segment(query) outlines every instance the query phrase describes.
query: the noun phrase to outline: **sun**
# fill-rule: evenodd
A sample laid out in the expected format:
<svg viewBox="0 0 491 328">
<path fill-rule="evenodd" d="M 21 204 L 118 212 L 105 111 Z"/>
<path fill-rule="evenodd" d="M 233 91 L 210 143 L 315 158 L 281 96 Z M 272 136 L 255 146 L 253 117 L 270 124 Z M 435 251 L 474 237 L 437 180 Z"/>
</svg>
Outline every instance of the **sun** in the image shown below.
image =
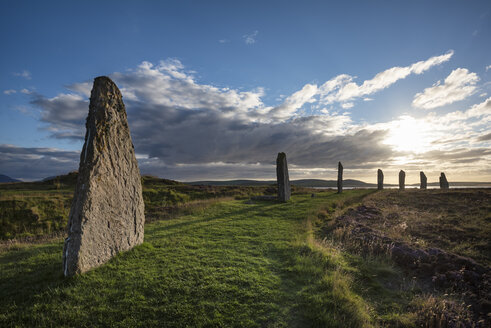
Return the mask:
<svg viewBox="0 0 491 328">
<path fill-rule="evenodd" d="M 398 120 L 391 122 L 388 135 L 385 140 L 384 143 L 391 146 L 396 150 L 404 152 L 421 153 L 428 151 L 431 146 L 431 124 L 421 119 L 416 119 L 409 116 L 403 116 Z"/>
</svg>

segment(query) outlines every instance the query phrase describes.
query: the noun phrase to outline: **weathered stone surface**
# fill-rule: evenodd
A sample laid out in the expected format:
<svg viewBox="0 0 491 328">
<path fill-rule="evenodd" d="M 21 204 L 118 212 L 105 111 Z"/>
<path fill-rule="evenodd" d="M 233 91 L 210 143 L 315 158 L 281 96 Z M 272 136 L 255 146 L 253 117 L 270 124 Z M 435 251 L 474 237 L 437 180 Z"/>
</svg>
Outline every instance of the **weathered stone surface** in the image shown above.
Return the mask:
<svg viewBox="0 0 491 328">
<path fill-rule="evenodd" d="M 338 172 L 337 185 L 338 193 L 342 193 L 343 185 L 343 167 L 341 163 L 342 162 L 338 162 Z"/>
<path fill-rule="evenodd" d="M 441 171 L 441 175 L 439 179 L 440 183 L 440 188 L 443 189 L 449 189 L 449 184 L 444 173 L 442 172 Z"/>
<path fill-rule="evenodd" d="M 286 155 L 283 151 L 282 153 L 278 153 L 277 160 L 277 165 L 276 169 L 277 173 L 278 197 L 279 201 L 285 202 L 289 200 L 291 195 L 291 188 L 290 184 L 287 164 Z"/>
<path fill-rule="evenodd" d="M 86 136 L 80 159 L 79 174 L 69 218 L 68 229 L 68 236 L 65 240 L 63 255 L 63 271 L 65 276 L 69 276 L 87 271 L 104 263 L 119 252 L 127 250 L 143 242 L 144 234 L 144 205 L 142 195 L 141 179 L 127 121 L 127 115 L 120 91 L 108 77 L 97 77 L 94 81 L 86 124 Z"/>
<path fill-rule="evenodd" d="M 377 174 L 377 180 L 378 190 L 383 190 L 383 185 L 384 177 L 383 173 L 381 169 L 378 169 Z"/>
<path fill-rule="evenodd" d="M 399 173 L 399 189 L 401 190 L 405 190 L 405 173 L 402 169 Z"/>
<path fill-rule="evenodd" d="M 420 189 L 427 189 L 427 178 L 423 171 L 420 171 Z"/>
</svg>

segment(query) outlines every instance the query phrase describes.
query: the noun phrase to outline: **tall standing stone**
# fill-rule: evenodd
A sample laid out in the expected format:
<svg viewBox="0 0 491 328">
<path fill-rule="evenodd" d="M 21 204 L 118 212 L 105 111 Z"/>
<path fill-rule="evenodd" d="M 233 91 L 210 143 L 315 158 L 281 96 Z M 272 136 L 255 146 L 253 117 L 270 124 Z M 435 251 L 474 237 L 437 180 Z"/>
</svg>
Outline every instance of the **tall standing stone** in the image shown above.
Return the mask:
<svg viewBox="0 0 491 328">
<path fill-rule="evenodd" d="M 282 153 L 278 153 L 276 164 L 277 164 L 276 169 L 277 174 L 278 196 L 278 201 L 285 202 L 289 200 L 291 195 L 291 188 L 290 184 L 287 164 L 286 155 L 283 151 Z"/>
<path fill-rule="evenodd" d="M 378 169 L 377 174 L 377 180 L 378 190 L 383 190 L 383 185 L 384 177 L 383 173 L 381 169 Z"/>
<path fill-rule="evenodd" d="M 119 252 L 128 250 L 144 241 L 144 207 L 140 174 L 128 125 L 126 112 L 121 93 L 115 83 L 107 77 L 97 77 L 94 81 L 86 124 L 85 142 L 81 153 L 78 178 L 68 224 L 68 236 L 65 240 L 63 254 L 63 270 L 65 276 L 72 276 L 103 264 Z"/>
<path fill-rule="evenodd" d="M 343 167 L 341 163 L 342 162 L 338 162 L 338 172 L 337 185 L 338 193 L 342 193 L 343 185 Z"/>
<path fill-rule="evenodd" d="M 420 189 L 425 190 L 423 189 L 427 189 L 427 178 L 423 171 L 420 171 Z"/>
<path fill-rule="evenodd" d="M 449 184 L 444 173 L 442 172 L 441 171 L 441 175 L 439 179 L 440 183 L 440 188 L 443 189 L 449 189 Z"/>
<path fill-rule="evenodd" d="M 402 169 L 399 173 L 399 190 L 405 190 L 405 173 Z"/>
</svg>

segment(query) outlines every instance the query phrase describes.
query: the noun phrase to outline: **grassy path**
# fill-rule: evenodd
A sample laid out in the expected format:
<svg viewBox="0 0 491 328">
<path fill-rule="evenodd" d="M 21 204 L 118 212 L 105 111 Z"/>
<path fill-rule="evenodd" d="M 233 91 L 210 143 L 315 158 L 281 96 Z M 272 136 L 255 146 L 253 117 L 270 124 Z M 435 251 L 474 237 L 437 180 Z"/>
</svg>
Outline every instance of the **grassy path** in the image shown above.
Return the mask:
<svg viewBox="0 0 491 328">
<path fill-rule="evenodd" d="M 25 247 L 0 254 L 0 326 L 70 326 L 85 327 L 100 326 L 123 327 L 262 327 L 363 326 L 368 320 L 362 300 L 350 290 L 337 259 L 316 251 L 311 244 L 308 218 L 316 214 L 321 205 L 325 208 L 341 201 L 362 196 L 369 191 L 353 190 L 340 195 L 324 192 L 313 198 L 308 195 L 295 196 L 291 202 L 284 204 L 263 203 L 249 204 L 243 201 L 229 201 L 215 205 L 201 212 L 171 220 L 149 223 L 145 229 L 145 243 L 128 252 L 121 254 L 105 265 L 84 275 L 69 279 L 61 277 L 61 258 L 62 242 Z"/>
</svg>

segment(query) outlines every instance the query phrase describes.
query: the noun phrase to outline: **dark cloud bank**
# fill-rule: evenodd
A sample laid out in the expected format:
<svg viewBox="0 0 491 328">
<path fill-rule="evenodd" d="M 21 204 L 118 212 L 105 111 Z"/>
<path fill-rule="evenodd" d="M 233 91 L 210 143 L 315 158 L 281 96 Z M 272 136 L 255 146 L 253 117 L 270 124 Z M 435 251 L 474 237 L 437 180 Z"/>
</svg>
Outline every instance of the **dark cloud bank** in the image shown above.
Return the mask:
<svg viewBox="0 0 491 328">
<path fill-rule="evenodd" d="M 111 76 L 122 90 L 127 110 L 131 133 L 142 173 L 180 180 L 245 178 L 270 179 L 275 177 L 275 161 L 277 152 L 286 152 L 292 177 L 334 178 L 337 162 L 341 161 L 348 170 L 363 170 L 390 167 L 396 157 L 403 155 L 384 143 L 388 131 L 352 124 L 348 115 L 332 113 L 307 116 L 299 116 L 294 113 L 312 98 L 302 92 L 313 92 L 306 87 L 288 98 L 277 107 L 267 107 L 261 102 L 262 90 L 243 92 L 198 84 L 194 80 L 192 75 L 185 72 L 179 61 L 166 61 L 157 67 L 145 62 L 137 70 L 124 73 L 116 73 Z M 85 133 L 85 121 L 88 111 L 88 99 L 91 82 L 69 85 L 71 92 L 50 98 L 37 94 L 31 94 L 31 105 L 41 109 L 40 119 L 54 138 L 73 140 L 82 144 Z M 57 150 L 46 148 L 24 148 L 7 145 L 0 145 L 0 173 L 16 178 L 29 179 L 38 179 L 67 172 L 78 168 L 79 152 Z M 480 148 L 465 154 L 434 152 L 424 153 L 419 160 L 470 160 L 490 155 L 488 149 Z M 485 135 L 479 140 L 487 140 L 489 135 Z M 314 176 L 308 173 L 317 172 Z"/>
</svg>

